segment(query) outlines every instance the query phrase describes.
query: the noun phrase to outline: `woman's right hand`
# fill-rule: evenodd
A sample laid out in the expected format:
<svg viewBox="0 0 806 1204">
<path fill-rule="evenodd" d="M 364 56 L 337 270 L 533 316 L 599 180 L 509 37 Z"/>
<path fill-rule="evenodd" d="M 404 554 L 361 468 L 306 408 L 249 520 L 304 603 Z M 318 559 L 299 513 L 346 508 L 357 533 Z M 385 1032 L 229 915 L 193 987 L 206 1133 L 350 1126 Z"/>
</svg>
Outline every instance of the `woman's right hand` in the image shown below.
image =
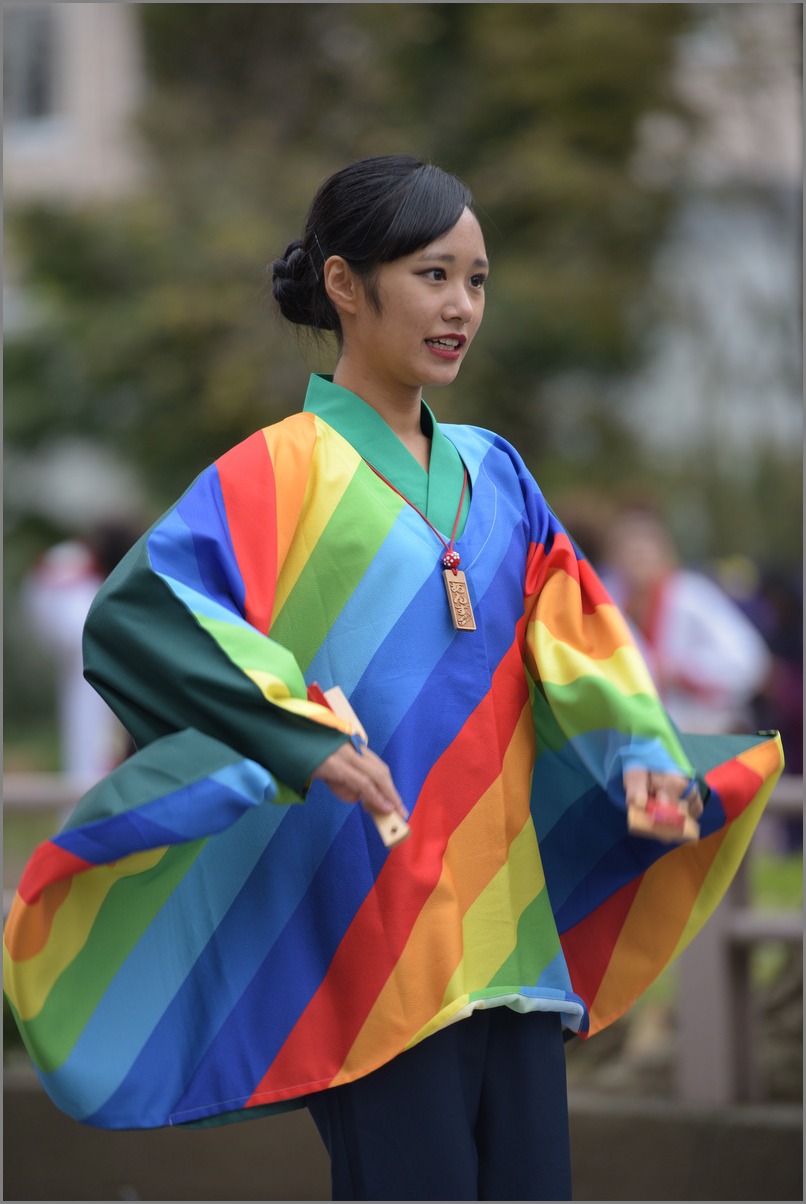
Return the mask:
<svg viewBox="0 0 806 1204">
<path fill-rule="evenodd" d="M 396 811 L 403 819 L 407 819 L 409 814 L 396 788 L 389 769 L 385 762 L 367 747 L 360 754 L 351 742 L 344 744 L 324 760 L 312 774 L 312 779 L 322 780 L 343 802 L 352 803 L 360 802 L 365 809 L 386 815 Z"/>
</svg>

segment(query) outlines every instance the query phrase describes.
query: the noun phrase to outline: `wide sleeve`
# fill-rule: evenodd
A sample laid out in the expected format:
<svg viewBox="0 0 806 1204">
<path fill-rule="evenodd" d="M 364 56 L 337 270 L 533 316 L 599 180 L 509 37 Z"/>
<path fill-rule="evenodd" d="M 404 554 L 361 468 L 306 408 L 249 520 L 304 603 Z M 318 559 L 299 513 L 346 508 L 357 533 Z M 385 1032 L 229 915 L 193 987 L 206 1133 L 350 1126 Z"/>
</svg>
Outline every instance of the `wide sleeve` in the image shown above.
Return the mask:
<svg viewBox="0 0 806 1204">
<path fill-rule="evenodd" d="M 277 484 L 265 432 L 258 432 L 203 472 L 180 499 L 129 552 L 103 585 L 91 608 L 84 630 L 85 676 L 119 716 L 139 747 L 172 732 L 191 727 L 222 742 L 263 766 L 300 796 L 313 770 L 347 738 L 343 722 L 325 708 L 308 701 L 303 674 L 292 653 L 269 636 L 279 562 Z M 293 529 L 295 514 L 283 513 L 282 530 Z"/>
<path fill-rule="evenodd" d="M 532 538 L 527 564 L 525 586 L 526 639 L 525 652 L 527 671 L 544 697 L 554 721 L 594 779 L 615 800 L 623 799 L 622 779 L 625 769 L 643 767 L 655 772 L 678 772 L 690 776 L 694 771 L 674 727 L 663 708 L 646 665 L 632 637 L 627 624 L 596 573 L 538 493 L 531 497 Z"/>
<path fill-rule="evenodd" d="M 626 623 L 592 568 L 532 485 L 528 498 L 532 541 L 527 562 L 525 660 L 532 681 L 536 747 L 532 789 L 532 811 L 548 893 L 573 991 L 585 1002 L 588 1017 L 580 1035 L 590 1036 L 617 1019 L 696 935 L 720 901 L 737 870 L 784 764 L 777 732 L 715 737 L 679 732 L 665 712 Z M 675 846 L 630 835 L 625 818 L 624 769 L 639 767 L 697 775 L 705 802 L 699 841 Z"/>
</svg>

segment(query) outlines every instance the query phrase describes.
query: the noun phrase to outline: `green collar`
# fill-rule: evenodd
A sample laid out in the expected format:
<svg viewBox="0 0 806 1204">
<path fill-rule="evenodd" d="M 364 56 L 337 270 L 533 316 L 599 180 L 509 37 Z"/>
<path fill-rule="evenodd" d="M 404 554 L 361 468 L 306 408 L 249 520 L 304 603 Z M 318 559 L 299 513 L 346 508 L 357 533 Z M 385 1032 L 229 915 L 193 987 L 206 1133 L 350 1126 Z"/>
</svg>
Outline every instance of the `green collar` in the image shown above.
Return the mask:
<svg viewBox="0 0 806 1204">
<path fill-rule="evenodd" d="M 442 432 L 429 407 L 422 401 L 421 422 L 423 431 L 431 437 L 430 471 L 425 471 L 375 409 L 349 390 L 335 384 L 329 376 L 311 375 L 303 410 L 314 413 L 347 440 L 360 456 L 385 477 L 445 535 L 450 537 L 463 484 L 464 466 L 457 450 Z M 463 531 L 469 506 L 469 482 L 457 534 Z"/>
</svg>

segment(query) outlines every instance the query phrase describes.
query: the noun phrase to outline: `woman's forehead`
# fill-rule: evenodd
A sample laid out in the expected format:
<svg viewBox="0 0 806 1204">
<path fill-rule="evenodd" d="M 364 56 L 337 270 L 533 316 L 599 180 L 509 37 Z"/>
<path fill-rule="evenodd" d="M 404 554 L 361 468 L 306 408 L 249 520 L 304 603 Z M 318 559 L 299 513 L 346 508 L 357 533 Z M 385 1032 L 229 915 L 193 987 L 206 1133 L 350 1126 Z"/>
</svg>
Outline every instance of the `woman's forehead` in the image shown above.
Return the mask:
<svg viewBox="0 0 806 1204">
<path fill-rule="evenodd" d="M 474 261 L 475 266 L 487 267 L 488 263 L 483 234 L 478 220 L 469 209 L 465 209 L 455 225 L 418 251 L 414 252 L 415 257 L 439 258 L 448 261 L 454 260 L 460 255 L 464 258 L 471 257 Z"/>
</svg>

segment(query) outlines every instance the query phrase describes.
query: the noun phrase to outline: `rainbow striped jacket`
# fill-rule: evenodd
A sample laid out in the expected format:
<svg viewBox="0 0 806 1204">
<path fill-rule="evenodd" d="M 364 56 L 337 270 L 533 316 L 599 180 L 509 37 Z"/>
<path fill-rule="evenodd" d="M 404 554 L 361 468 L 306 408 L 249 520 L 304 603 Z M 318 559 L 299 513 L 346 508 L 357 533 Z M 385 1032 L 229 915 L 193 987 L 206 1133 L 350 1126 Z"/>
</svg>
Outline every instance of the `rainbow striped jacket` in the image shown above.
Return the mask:
<svg viewBox="0 0 806 1204">
<path fill-rule="evenodd" d="M 87 794 L 62 832 L 34 851 L 5 929 L 5 990 L 43 1085 L 58 1107 L 82 1122 L 113 1129 L 208 1123 L 298 1106 L 313 1092 L 360 1077 L 478 1007 L 557 1010 L 568 1030 L 587 1037 L 618 1018 L 704 924 L 735 872 L 783 762 L 777 735 L 686 738 L 672 728 L 621 616 L 511 446 L 486 430 L 443 426 L 469 471 L 473 494 L 459 548 L 476 615 L 476 632 L 455 631 L 449 617 L 435 534 L 332 427 L 306 411 L 254 434 L 207 469 L 129 553 L 98 594 L 85 633 L 86 673 L 133 734 L 139 751 Z M 341 803 L 310 772 L 347 737 L 345 722 L 306 697 L 311 682 L 342 686 L 411 811 L 411 837 L 389 851 L 362 808 Z M 622 774 L 635 765 L 700 773 L 710 790 L 699 844 L 673 847 L 627 835 Z"/>
</svg>

